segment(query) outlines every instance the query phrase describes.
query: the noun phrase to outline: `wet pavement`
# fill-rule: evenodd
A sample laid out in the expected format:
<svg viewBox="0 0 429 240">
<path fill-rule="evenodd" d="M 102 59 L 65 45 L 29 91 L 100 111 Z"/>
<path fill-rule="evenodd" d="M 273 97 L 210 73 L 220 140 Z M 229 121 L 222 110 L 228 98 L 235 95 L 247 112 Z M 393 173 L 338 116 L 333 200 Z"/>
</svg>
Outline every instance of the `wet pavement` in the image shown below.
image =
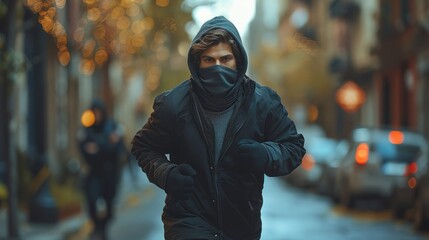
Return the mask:
<svg viewBox="0 0 429 240">
<path fill-rule="evenodd" d="M 390 212 L 385 210 L 377 211 L 347 210 L 332 204 L 328 198 L 289 186 L 282 178 L 271 178 L 267 177 L 264 189 L 264 204 L 262 212 L 263 230 L 261 240 L 276 240 L 325 239 L 329 240 L 358 239 L 419 240 L 429 239 L 429 235 L 415 232 L 409 222 L 392 220 Z M 161 215 L 165 193 L 149 182 L 143 174 L 139 173 L 139 180 L 131 184 L 125 175 L 123 192 L 128 194 L 120 199 L 118 207 L 118 214 L 111 227 L 110 232 L 111 239 L 127 239 L 156 240 L 163 239 L 163 233 Z"/>
<path fill-rule="evenodd" d="M 264 189 L 264 203 L 262 213 L 263 230 L 261 240 L 294 240 L 307 239 L 330 240 L 357 239 L 421 240 L 429 239 L 429 234 L 415 232 L 409 222 L 392 220 L 390 212 L 385 210 L 379 211 L 350 211 L 334 205 L 325 197 L 289 186 L 282 178 L 271 178 L 267 177 Z M 158 240 L 163 239 L 163 228 L 161 220 L 161 214 L 165 193 L 149 182 L 143 172 L 137 171 L 132 174 L 125 170 L 116 204 L 116 215 L 109 229 L 109 240 L 131 239 L 136 240 Z M 24 234 L 22 239 L 36 240 L 57 239 L 77 240 L 88 239 L 92 228 L 85 213 L 81 214 L 59 224 L 41 227 L 27 226 L 24 232 L 31 233 L 28 229 L 33 229 L 32 234 Z"/>
<path fill-rule="evenodd" d="M 392 221 L 391 214 L 387 211 L 350 211 L 334 205 L 331 202 L 328 198 L 309 192 L 292 187 L 286 184 L 279 178 L 266 178 L 266 182 L 264 190 L 264 204 L 262 212 L 263 229 L 262 240 L 281 240 L 285 239 L 298 240 L 303 239 L 334 240 L 349 239 L 353 240 L 366 239 L 412 240 L 429 239 L 429 237 L 415 232 L 410 223 Z"/>
</svg>

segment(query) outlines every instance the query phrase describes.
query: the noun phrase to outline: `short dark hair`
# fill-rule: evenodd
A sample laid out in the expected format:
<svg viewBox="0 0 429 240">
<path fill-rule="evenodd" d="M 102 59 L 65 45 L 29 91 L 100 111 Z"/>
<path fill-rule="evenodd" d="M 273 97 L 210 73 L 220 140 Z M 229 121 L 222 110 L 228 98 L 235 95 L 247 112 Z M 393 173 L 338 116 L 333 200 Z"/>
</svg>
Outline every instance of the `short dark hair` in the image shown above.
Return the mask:
<svg viewBox="0 0 429 240">
<path fill-rule="evenodd" d="M 237 62 L 237 66 L 240 67 L 242 64 L 242 54 L 238 45 L 229 32 L 223 29 L 218 28 L 209 31 L 205 34 L 204 34 L 202 38 L 192 44 L 191 49 L 191 53 L 195 55 L 195 64 L 198 66 L 200 63 L 200 58 L 202 53 L 211 47 L 219 44 L 220 43 L 228 43 L 230 44 L 235 58 Z"/>
</svg>

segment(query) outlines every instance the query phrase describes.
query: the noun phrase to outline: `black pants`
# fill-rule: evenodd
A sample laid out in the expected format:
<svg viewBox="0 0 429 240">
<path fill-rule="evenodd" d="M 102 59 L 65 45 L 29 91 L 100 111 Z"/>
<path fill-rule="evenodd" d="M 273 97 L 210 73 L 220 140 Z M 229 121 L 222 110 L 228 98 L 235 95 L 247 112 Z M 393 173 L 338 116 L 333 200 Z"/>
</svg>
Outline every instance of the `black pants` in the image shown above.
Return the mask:
<svg viewBox="0 0 429 240">
<path fill-rule="evenodd" d="M 98 176 L 89 174 L 84 182 L 84 190 L 86 198 L 87 203 L 87 207 L 88 213 L 94 225 L 94 232 L 98 233 L 105 236 L 106 232 L 107 225 L 113 217 L 113 204 L 114 198 L 116 194 L 117 189 L 117 181 L 115 177 L 111 175 L 109 176 Z M 98 214 L 97 207 L 97 203 L 100 199 L 104 200 L 106 208 L 105 209 L 105 214 L 102 215 Z"/>
</svg>

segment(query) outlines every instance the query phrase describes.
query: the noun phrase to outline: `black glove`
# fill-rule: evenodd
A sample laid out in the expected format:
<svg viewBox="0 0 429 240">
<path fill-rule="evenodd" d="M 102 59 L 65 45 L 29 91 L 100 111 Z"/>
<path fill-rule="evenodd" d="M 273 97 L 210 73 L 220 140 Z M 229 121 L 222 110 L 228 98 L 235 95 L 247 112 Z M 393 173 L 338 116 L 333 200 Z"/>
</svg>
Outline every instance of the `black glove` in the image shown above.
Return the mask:
<svg viewBox="0 0 429 240">
<path fill-rule="evenodd" d="M 243 168 L 247 169 L 253 172 L 264 172 L 267 167 L 268 161 L 268 153 L 264 146 L 260 143 L 254 140 L 250 139 L 243 139 L 238 142 L 238 159 Z"/>
<path fill-rule="evenodd" d="M 196 171 L 188 164 L 180 164 L 176 166 L 168 173 L 166 181 L 165 192 L 169 195 L 171 195 L 180 199 L 187 199 L 194 190 L 193 188 L 194 184 L 194 176 L 196 175 Z"/>
</svg>

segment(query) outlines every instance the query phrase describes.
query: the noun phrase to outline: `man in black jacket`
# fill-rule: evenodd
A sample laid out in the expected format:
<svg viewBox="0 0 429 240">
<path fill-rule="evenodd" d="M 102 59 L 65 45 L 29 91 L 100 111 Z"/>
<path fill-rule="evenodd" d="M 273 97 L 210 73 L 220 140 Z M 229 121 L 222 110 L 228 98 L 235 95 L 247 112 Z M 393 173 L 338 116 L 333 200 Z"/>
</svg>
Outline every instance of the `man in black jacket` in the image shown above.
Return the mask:
<svg viewBox="0 0 429 240">
<path fill-rule="evenodd" d="M 173 89 L 157 96 L 154 103 L 154 110 L 147 122 L 136 134 L 132 142 L 132 152 L 149 180 L 167 193 L 162 218 L 164 224 L 165 238 L 177 240 L 184 239 L 259 239 L 261 235 L 261 225 L 262 192 L 264 181 L 264 174 L 268 176 L 280 176 L 289 174 L 299 165 L 305 152 L 303 136 L 297 132 L 294 122 L 290 118 L 278 95 L 270 88 L 261 86 L 246 75 L 248 60 L 239 33 L 233 24 L 224 17 L 218 16 L 204 23 L 194 39 L 188 55 L 188 65 L 192 78 L 183 82 Z"/>
<path fill-rule="evenodd" d="M 108 116 L 104 103 L 100 100 L 94 98 L 89 109 L 84 113 L 83 125 L 78 134 L 78 146 L 87 168 L 84 179 L 83 188 L 87 204 L 88 214 L 92 222 L 94 227 L 91 239 L 107 239 L 107 225 L 111 222 L 113 215 L 113 202 L 117 192 L 118 184 L 120 180 L 121 167 L 128 154 L 124 144 L 124 130 L 120 125 Z M 101 214 L 100 203 L 104 203 L 105 207 L 105 213 Z"/>
</svg>

